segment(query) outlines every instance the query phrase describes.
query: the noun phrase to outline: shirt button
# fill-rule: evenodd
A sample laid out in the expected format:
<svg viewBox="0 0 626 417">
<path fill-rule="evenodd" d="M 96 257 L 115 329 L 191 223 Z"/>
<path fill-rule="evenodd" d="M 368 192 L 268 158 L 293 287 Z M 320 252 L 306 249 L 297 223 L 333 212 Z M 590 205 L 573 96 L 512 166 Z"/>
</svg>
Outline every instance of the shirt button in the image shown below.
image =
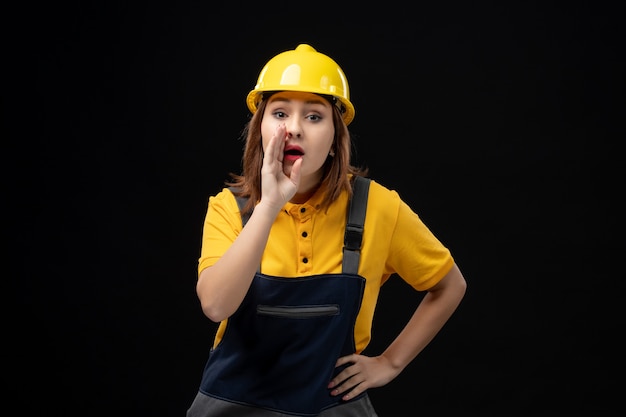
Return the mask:
<svg viewBox="0 0 626 417">
<path fill-rule="evenodd" d="M 306 238 L 308 235 L 306 231 L 301 233 L 302 237 Z"/>
<path fill-rule="evenodd" d="M 307 262 L 308 264 L 308 258 L 304 257 L 306 258 L 303 258 L 302 262 L 306 264 Z"/>
</svg>

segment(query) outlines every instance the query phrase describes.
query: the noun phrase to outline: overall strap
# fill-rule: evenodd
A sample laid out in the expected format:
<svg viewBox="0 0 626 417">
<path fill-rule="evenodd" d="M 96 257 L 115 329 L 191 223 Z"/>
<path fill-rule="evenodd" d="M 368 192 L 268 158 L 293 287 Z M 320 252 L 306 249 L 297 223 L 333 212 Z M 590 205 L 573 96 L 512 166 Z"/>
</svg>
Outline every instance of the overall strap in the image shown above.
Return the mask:
<svg viewBox="0 0 626 417">
<path fill-rule="evenodd" d="M 343 259 L 343 273 L 358 274 L 358 269 L 360 258 L 360 251 L 362 240 L 367 203 L 370 181 L 370 179 L 356 175 L 353 185 L 353 196 L 349 204 L 349 208 L 344 238 Z"/>
<path fill-rule="evenodd" d="M 248 213 L 243 214 L 243 209 L 248 199 L 247 197 L 238 196 L 234 193 L 239 190 L 238 188 L 234 187 L 229 187 L 229 191 L 230 189 L 235 195 L 236 201 L 240 210 L 241 215 L 242 219 L 242 227 L 245 226 L 245 225 L 249 218 L 252 212 L 252 211 L 246 212 Z"/>
</svg>

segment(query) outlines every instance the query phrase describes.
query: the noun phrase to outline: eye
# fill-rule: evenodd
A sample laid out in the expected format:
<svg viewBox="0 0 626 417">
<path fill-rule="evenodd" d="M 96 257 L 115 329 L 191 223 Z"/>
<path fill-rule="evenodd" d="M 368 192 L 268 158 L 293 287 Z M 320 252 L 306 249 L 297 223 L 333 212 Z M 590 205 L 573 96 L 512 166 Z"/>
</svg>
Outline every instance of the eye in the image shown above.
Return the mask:
<svg viewBox="0 0 626 417">
<path fill-rule="evenodd" d="M 286 116 L 286 114 L 282 111 L 275 111 L 271 114 L 273 114 L 273 116 L 279 119 L 287 117 Z"/>
<path fill-rule="evenodd" d="M 320 115 L 316 114 L 311 114 L 307 116 L 308 119 L 314 122 L 321 120 L 322 120 L 322 117 Z"/>
</svg>

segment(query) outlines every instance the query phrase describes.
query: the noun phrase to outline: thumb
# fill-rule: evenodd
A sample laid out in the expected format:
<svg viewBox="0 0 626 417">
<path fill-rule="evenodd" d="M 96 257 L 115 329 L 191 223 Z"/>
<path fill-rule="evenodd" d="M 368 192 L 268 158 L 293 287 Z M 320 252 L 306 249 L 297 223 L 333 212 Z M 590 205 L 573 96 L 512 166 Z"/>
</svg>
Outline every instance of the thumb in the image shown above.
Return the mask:
<svg viewBox="0 0 626 417">
<path fill-rule="evenodd" d="M 300 180 L 301 176 L 301 172 L 302 158 L 298 158 L 294 163 L 292 167 L 290 175 L 290 179 L 295 186 L 298 187 L 299 185 Z"/>
</svg>

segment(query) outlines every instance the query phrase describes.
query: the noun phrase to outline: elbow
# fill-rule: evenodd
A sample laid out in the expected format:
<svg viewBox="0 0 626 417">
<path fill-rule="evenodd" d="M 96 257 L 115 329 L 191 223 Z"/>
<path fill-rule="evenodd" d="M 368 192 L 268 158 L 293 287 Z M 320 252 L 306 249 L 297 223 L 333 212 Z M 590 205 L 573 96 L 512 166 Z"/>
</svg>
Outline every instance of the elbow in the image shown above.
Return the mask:
<svg viewBox="0 0 626 417">
<path fill-rule="evenodd" d="M 458 291 L 459 303 L 465 297 L 467 290 L 467 283 L 464 279 L 458 286 Z"/>
<path fill-rule="evenodd" d="M 218 323 L 227 318 L 233 313 L 223 301 L 221 301 L 221 297 L 213 295 L 211 291 L 204 288 L 199 281 L 196 288 L 196 292 L 200 303 L 203 314 L 212 321 Z"/>
<path fill-rule="evenodd" d="M 212 321 L 218 323 L 227 318 L 234 312 L 229 310 L 227 305 L 223 302 L 219 296 L 210 296 L 204 293 L 207 291 L 202 291 L 198 285 L 197 291 L 197 295 L 200 301 L 201 308 L 204 315 Z"/>
<path fill-rule="evenodd" d="M 209 268 L 207 268 L 201 272 L 201 273 L 196 284 L 196 293 L 200 303 L 203 314 L 212 321 L 218 323 L 227 318 L 234 312 L 229 310 L 228 305 L 224 302 L 224 298 L 209 285 L 210 279 L 206 276 L 208 272 Z"/>
<path fill-rule="evenodd" d="M 460 292 L 462 296 L 464 296 L 467 290 L 467 285 L 468 287 L 467 281 L 463 275 L 461 274 L 457 282 L 458 291 Z"/>
<path fill-rule="evenodd" d="M 232 313 L 227 313 L 223 308 L 218 305 L 215 305 L 215 303 L 206 303 L 201 301 L 201 307 L 204 315 L 212 321 L 218 323 L 228 318 Z"/>
<path fill-rule="evenodd" d="M 456 264 L 453 270 L 453 277 L 452 282 L 455 289 L 460 299 L 464 298 L 467 290 L 467 281 L 462 273 Z"/>
</svg>

